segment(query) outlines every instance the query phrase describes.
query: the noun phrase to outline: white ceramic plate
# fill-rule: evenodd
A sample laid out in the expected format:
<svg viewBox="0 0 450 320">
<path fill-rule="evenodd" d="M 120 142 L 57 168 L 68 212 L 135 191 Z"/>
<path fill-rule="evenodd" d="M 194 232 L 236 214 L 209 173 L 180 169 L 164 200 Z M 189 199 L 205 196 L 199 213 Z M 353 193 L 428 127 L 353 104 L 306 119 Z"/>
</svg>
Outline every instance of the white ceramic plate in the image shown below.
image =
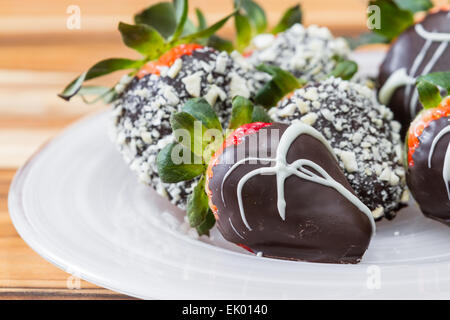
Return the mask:
<svg viewBox="0 0 450 320">
<path fill-rule="evenodd" d="M 11 186 L 9 197 L 9 208 L 14 225 L 24 240 L 44 258 L 66 271 L 98 285 L 132 296 L 143 298 L 200 299 L 249 299 L 378 298 L 450 298 L 450 228 L 423 217 L 414 204 L 399 213 L 396 220 L 377 223 L 377 234 L 359 265 L 338 265 L 285 261 L 254 256 L 234 245 L 227 243 L 214 228 L 211 238 L 192 239 L 182 231 L 184 213 L 172 206 L 148 187 L 139 183 L 127 167 L 106 134 L 108 113 L 104 112 L 75 124 L 47 145 L 19 170 Z M 370 62 L 373 71 L 381 56 L 367 54 L 357 57 Z"/>
</svg>

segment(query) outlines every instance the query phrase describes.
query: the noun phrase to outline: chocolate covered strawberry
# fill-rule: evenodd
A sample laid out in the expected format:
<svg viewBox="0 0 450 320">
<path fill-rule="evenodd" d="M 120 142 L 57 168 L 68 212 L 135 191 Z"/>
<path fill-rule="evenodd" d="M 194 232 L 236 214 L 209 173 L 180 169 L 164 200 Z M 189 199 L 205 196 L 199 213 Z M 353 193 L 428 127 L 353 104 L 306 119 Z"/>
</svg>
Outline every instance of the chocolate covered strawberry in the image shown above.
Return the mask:
<svg viewBox="0 0 450 320">
<path fill-rule="evenodd" d="M 332 77 L 323 81 L 309 83 L 294 92 L 291 96 L 281 100 L 277 107 L 272 108 L 269 113 L 275 121 L 287 123 L 299 121 L 309 124 L 323 134 L 328 140 L 338 157 L 340 166 L 353 189 L 361 200 L 370 208 L 375 219 L 387 218 L 392 220 L 404 205 L 406 185 L 402 158 L 402 141 L 399 134 L 400 124 L 392 119 L 392 112 L 387 108 L 376 101 L 373 90 L 354 82 Z"/>
<path fill-rule="evenodd" d="M 255 37 L 252 42 L 255 50 L 246 52 L 247 59 L 250 63 L 256 66 L 262 63 L 277 66 L 292 73 L 297 77 L 310 81 L 316 81 L 325 79 L 336 66 L 340 60 L 347 58 L 350 52 L 350 49 L 346 41 L 342 38 L 334 38 L 328 28 L 314 25 L 306 27 L 298 23 L 283 32 L 279 33 L 275 36 L 270 34 L 262 34 Z"/>
<path fill-rule="evenodd" d="M 262 64 L 278 67 L 291 73 L 296 77 L 307 81 L 322 80 L 328 76 L 341 60 L 345 60 L 351 51 L 346 40 L 342 38 L 334 38 L 328 28 L 315 25 L 303 27 L 302 22 L 303 15 L 301 5 L 297 4 L 287 9 L 279 21 L 273 28 L 269 29 L 264 10 L 255 1 L 249 0 L 243 1 L 234 1 L 236 9 L 240 2 L 241 8 L 234 17 L 236 30 L 236 49 L 242 52 L 246 62 L 256 67 Z"/>
<path fill-rule="evenodd" d="M 424 110 L 420 112 L 409 128 L 406 143 L 407 156 L 405 160 L 407 184 L 410 190 L 425 216 L 434 219 L 450 226 L 450 109 L 450 97 L 442 98 L 436 85 L 449 91 L 450 85 L 450 72 L 440 72 L 421 77 L 417 84 L 421 102 L 424 106 Z"/>
<path fill-rule="evenodd" d="M 355 195 L 339 166 L 332 149 L 322 134 L 310 126 L 299 122 L 291 125 L 259 122 L 242 126 L 227 138 L 222 148 L 218 150 L 210 161 L 207 172 L 206 188 L 210 203 L 210 207 L 215 214 L 219 229 L 225 238 L 253 252 L 269 257 L 316 262 L 339 263 L 358 263 L 367 248 L 375 227 L 371 212 Z"/>
<path fill-rule="evenodd" d="M 414 88 L 415 79 L 420 76 L 432 72 L 441 71 L 450 69 L 450 47 L 448 43 L 450 39 L 450 7 L 446 5 L 427 12 L 421 20 L 414 24 L 411 13 L 409 23 L 403 19 L 404 23 L 399 25 L 411 25 L 400 33 L 391 46 L 380 68 L 377 82 L 379 86 L 379 99 L 381 103 L 387 106 L 393 111 L 395 119 L 402 124 L 402 137 L 404 137 L 410 123 L 422 108 L 417 92 Z M 391 22 L 384 27 L 391 32 L 395 32 L 396 28 L 390 28 Z M 390 14 L 382 10 L 381 15 Z"/>
</svg>

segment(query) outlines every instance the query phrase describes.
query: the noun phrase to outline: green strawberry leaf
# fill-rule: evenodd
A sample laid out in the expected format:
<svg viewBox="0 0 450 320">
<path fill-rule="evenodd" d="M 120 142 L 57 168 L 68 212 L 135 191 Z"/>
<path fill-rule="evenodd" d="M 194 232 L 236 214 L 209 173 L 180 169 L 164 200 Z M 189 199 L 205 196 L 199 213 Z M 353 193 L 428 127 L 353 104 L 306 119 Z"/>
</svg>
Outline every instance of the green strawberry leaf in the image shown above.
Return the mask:
<svg viewBox="0 0 450 320">
<path fill-rule="evenodd" d="M 99 101 L 103 101 L 106 104 L 110 103 L 116 99 L 118 95 L 116 91 L 112 88 L 101 86 L 82 86 L 77 94 L 78 95 L 82 98 L 83 102 L 87 104 L 93 104 Z M 90 100 L 85 97 L 88 96 L 96 96 L 94 99 Z"/>
<path fill-rule="evenodd" d="M 195 10 L 198 23 L 198 27 L 197 30 L 199 31 L 203 30 L 207 28 L 207 22 L 205 17 L 202 11 L 198 8 L 195 9 Z"/>
<path fill-rule="evenodd" d="M 446 91 L 450 91 L 450 71 L 444 71 L 440 72 L 436 72 L 427 74 L 419 77 L 417 81 L 421 81 L 424 80 L 429 82 L 446 90 Z"/>
<path fill-rule="evenodd" d="M 184 36 L 179 39 L 174 40 L 174 43 L 171 44 L 175 45 L 185 43 L 191 43 L 198 39 L 208 38 L 211 36 L 221 28 L 222 28 L 225 23 L 233 16 L 237 13 L 235 11 L 230 14 L 224 18 L 207 28 L 194 33 L 190 34 Z"/>
<path fill-rule="evenodd" d="M 57 95 L 67 101 L 68 101 L 74 96 L 78 93 L 81 88 L 84 81 L 85 81 L 87 73 L 89 72 L 84 72 L 65 87 L 62 92 Z"/>
<path fill-rule="evenodd" d="M 265 109 L 263 107 L 259 106 L 254 106 L 252 116 L 250 123 L 257 122 L 272 123 L 273 121 L 267 113 Z"/>
<path fill-rule="evenodd" d="M 263 9 L 255 2 L 251 0 L 235 0 L 235 7 L 238 8 L 240 4 L 240 6 L 245 12 L 250 22 L 255 30 L 257 34 L 265 31 L 267 27 L 267 20 L 266 15 Z"/>
<path fill-rule="evenodd" d="M 119 24 L 119 30 L 121 33 L 123 41 L 127 46 L 137 51 L 147 57 L 148 60 L 153 60 L 159 57 L 163 53 L 167 50 L 167 46 L 165 42 L 163 37 L 159 34 L 157 30 L 145 24 L 132 25 L 121 22 Z"/>
<path fill-rule="evenodd" d="M 62 92 L 58 94 L 58 96 L 68 101 L 74 96 L 78 93 L 82 86 L 83 82 L 91 79 L 103 76 L 116 71 L 130 69 L 134 69 L 140 67 L 145 62 L 121 58 L 112 58 L 110 59 L 102 60 L 94 65 L 85 72 L 75 79 L 68 85 L 64 88 Z"/>
<path fill-rule="evenodd" d="M 440 88 L 444 89 L 449 95 L 450 91 L 450 70 L 445 72 L 437 72 L 418 77 L 416 81 L 416 85 L 419 95 L 419 99 L 425 109 L 433 108 L 438 106 L 443 99 L 441 95 Z"/>
<path fill-rule="evenodd" d="M 380 9 L 380 29 L 375 29 L 370 32 L 364 33 L 355 38 L 349 37 L 345 37 L 351 49 L 354 49 L 362 45 L 379 43 L 384 44 L 388 43 L 409 27 L 414 24 L 413 14 L 417 12 L 426 11 L 432 7 L 431 1 L 427 0 L 373 0 L 368 4 L 373 5 L 377 5 Z M 372 16 L 375 12 L 372 11 L 368 12 L 368 16 Z"/>
<path fill-rule="evenodd" d="M 223 145 L 224 140 L 224 136 L 223 132 L 216 131 L 210 132 L 212 131 L 208 131 L 205 135 L 205 139 L 208 143 L 205 148 L 203 152 L 203 157 L 204 163 L 209 163 L 211 158 L 221 145 Z"/>
<path fill-rule="evenodd" d="M 357 47 L 369 44 L 373 44 L 380 43 L 385 44 L 389 43 L 389 39 L 388 39 L 380 34 L 379 34 L 372 32 L 365 32 L 354 38 L 352 37 L 345 37 L 349 45 L 352 50 L 357 48 Z"/>
<path fill-rule="evenodd" d="M 258 70 L 265 72 L 272 75 L 272 79 L 269 81 L 256 93 L 255 100 L 256 103 L 263 106 L 267 108 L 274 106 L 287 94 L 298 88 L 302 85 L 302 82 L 290 73 L 275 66 L 271 66 L 262 64 L 257 67 Z"/>
<path fill-rule="evenodd" d="M 409 134 L 406 134 L 404 140 L 404 146 L 402 158 L 403 158 L 403 166 L 406 168 L 408 168 L 408 158 L 409 142 L 408 144 L 409 138 Z M 408 127 L 408 133 L 410 129 Z"/>
<path fill-rule="evenodd" d="M 87 96 L 98 95 L 96 96 L 102 95 L 106 93 L 111 90 L 111 88 L 103 86 L 84 86 L 79 90 L 78 95 L 83 96 Z"/>
<path fill-rule="evenodd" d="M 194 118 L 202 123 L 203 127 L 202 138 L 202 153 L 204 162 L 207 163 L 218 148 L 223 142 L 223 130 L 220 122 L 214 110 L 204 98 L 195 98 L 187 101 L 180 111 L 189 114 Z M 198 128 L 196 132 L 201 132 Z"/>
<path fill-rule="evenodd" d="M 235 96 L 232 101 L 232 113 L 230 122 L 229 127 L 231 129 L 235 129 L 239 127 L 244 124 L 251 123 L 252 121 L 253 110 L 254 108 L 253 103 L 249 100 L 241 96 Z"/>
<path fill-rule="evenodd" d="M 187 35 L 204 30 L 208 27 L 207 22 L 205 17 L 202 11 L 198 8 L 196 8 L 195 11 L 197 19 L 197 26 L 193 24 L 194 29 L 188 33 L 183 33 L 183 35 Z M 208 42 L 209 40 L 208 38 L 205 38 L 201 39 L 197 39 L 196 42 L 204 46 L 208 46 Z"/>
<path fill-rule="evenodd" d="M 358 66 L 356 62 L 349 60 L 342 60 L 344 61 L 339 61 L 335 67 L 330 74 L 330 76 L 338 77 L 344 80 L 348 80 L 352 78 L 354 74 L 358 71 Z"/>
<path fill-rule="evenodd" d="M 187 19 L 185 23 L 183 31 L 181 36 L 184 36 L 189 35 L 198 31 L 198 29 L 196 25 L 195 25 L 193 21 L 188 18 Z"/>
<path fill-rule="evenodd" d="M 426 11 L 432 8 L 434 6 L 433 5 L 432 1 L 428 0 L 395 0 L 395 2 L 399 8 L 410 11 L 410 12 L 414 13 L 422 11 Z"/>
<path fill-rule="evenodd" d="M 188 0 L 173 0 L 173 4 L 175 9 L 175 14 L 177 25 L 174 33 L 171 38 L 172 39 L 176 39 L 182 34 L 185 27 L 185 24 L 187 20 L 188 10 Z"/>
<path fill-rule="evenodd" d="M 385 37 L 390 41 L 395 38 L 404 31 L 410 26 L 414 24 L 414 19 L 413 14 L 411 11 L 400 8 L 393 0 L 371 0 L 368 5 L 374 5 L 379 7 L 380 11 L 380 28 L 374 28 L 373 31 L 374 32 L 381 35 Z M 368 11 L 368 17 L 370 18 L 375 13 Z"/>
<path fill-rule="evenodd" d="M 205 235 L 209 236 L 209 232 L 211 228 L 215 225 L 216 219 L 215 221 L 215 217 L 211 209 L 209 209 L 207 214 L 204 220 L 200 225 L 196 227 L 196 229 L 199 235 Z"/>
<path fill-rule="evenodd" d="M 204 98 L 194 98 L 188 100 L 184 105 L 181 110 L 181 111 L 189 114 L 198 120 L 202 122 L 203 126 L 208 129 L 216 129 L 222 131 L 222 127 L 220 122 L 215 111 L 210 105 Z"/>
<path fill-rule="evenodd" d="M 202 174 L 206 167 L 199 161 L 195 161 L 196 159 L 194 155 L 185 147 L 177 143 L 171 143 L 164 147 L 159 153 L 156 161 L 158 173 L 162 181 L 166 183 L 176 183 L 182 181 L 190 180 Z"/>
<path fill-rule="evenodd" d="M 207 217 L 210 210 L 208 202 L 208 197 L 205 191 L 205 177 L 204 174 L 194 188 L 192 194 L 189 195 L 187 202 L 187 207 L 186 209 L 189 222 L 192 228 L 196 228 L 200 226 L 204 222 Z"/>
<path fill-rule="evenodd" d="M 213 35 L 208 39 L 207 46 L 208 46 L 213 48 L 219 51 L 225 51 L 229 53 L 230 53 L 234 50 L 234 46 L 232 42 L 228 40 L 215 35 Z"/>
<path fill-rule="evenodd" d="M 232 42 L 226 39 L 220 37 L 214 34 L 210 36 L 203 39 L 197 40 L 199 43 L 215 49 L 219 51 L 226 51 L 229 53 L 234 50 L 234 46 Z M 208 28 L 208 25 L 205 17 L 203 13 L 200 9 L 196 8 L 196 13 L 198 24 L 197 31 L 202 31 Z"/>
<path fill-rule="evenodd" d="M 119 30 L 126 45 L 144 55 L 143 59 L 138 61 L 120 58 L 107 59 L 97 63 L 70 83 L 57 95 L 68 101 L 79 92 L 85 81 L 111 73 L 119 70 L 134 69 L 134 72 L 147 62 L 159 58 L 163 53 L 180 44 L 196 42 L 205 45 L 209 44 L 218 49 L 230 51 L 234 49 L 231 42 L 213 35 L 238 11 L 232 13 L 209 27 L 206 27 L 206 20 L 201 11 L 197 9 L 197 16 L 199 20 L 199 27 L 195 26 L 193 22 L 187 18 L 188 0 L 174 0 L 173 3 L 164 2 L 155 4 L 140 12 L 134 16 L 135 25 L 119 22 Z M 100 99 L 111 101 L 118 97 L 112 91 L 108 93 L 102 92 L 94 101 L 88 101 L 83 93 L 82 98 L 88 103 L 96 102 Z M 166 42 L 167 37 L 172 40 Z M 93 89 L 85 89 L 91 91 Z"/>
<path fill-rule="evenodd" d="M 191 114 L 184 112 L 178 112 L 171 115 L 170 119 L 170 123 L 174 134 L 179 143 L 189 149 L 193 153 L 198 156 L 203 156 L 203 151 L 208 143 L 204 139 L 204 134 L 207 129 L 202 123 L 202 122 L 193 117 Z"/>
<path fill-rule="evenodd" d="M 300 4 L 298 4 L 286 10 L 282 17 L 278 23 L 271 31 L 271 33 L 276 34 L 284 31 L 288 29 L 292 26 L 297 23 L 302 23 L 302 12 Z"/>
<path fill-rule="evenodd" d="M 162 2 L 151 6 L 137 14 L 134 17 L 135 24 L 145 24 L 152 27 L 160 33 L 166 39 L 170 37 L 175 31 L 177 24 L 175 15 L 175 11 L 172 3 L 166 2 Z"/>
<path fill-rule="evenodd" d="M 442 100 L 442 98 L 438 87 L 435 85 L 425 80 L 422 80 L 418 82 L 416 86 L 419 93 L 419 99 L 425 109 L 428 109 L 433 108 L 438 106 Z"/>
<path fill-rule="evenodd" d="M 234 18 L 235 26 L 237 34 L 236 33 L 237 47 L 239 51 L 243 51 L 250 43 L 252 38 L 252 28 L 250 23 L 250 19 L 246 16 L 237 13 Z"/>
</svg>

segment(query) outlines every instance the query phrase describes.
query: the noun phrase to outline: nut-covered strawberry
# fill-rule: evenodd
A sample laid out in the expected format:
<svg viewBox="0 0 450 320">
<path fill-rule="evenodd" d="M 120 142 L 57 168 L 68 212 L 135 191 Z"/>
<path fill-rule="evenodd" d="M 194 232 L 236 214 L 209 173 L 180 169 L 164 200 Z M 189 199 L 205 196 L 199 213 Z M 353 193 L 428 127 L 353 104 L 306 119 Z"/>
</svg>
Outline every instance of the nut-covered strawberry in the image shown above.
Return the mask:
<svg viewBox="0 0 450 320">
<path fill-rule="evenodd" d="M 443 99 L 440 97 L 439 90 L 435 85 L 448 90 L 450 86 L 450 72 L 441 72 L 428 75 L 420 78 L 417 85 L 421 101 L 424 106 L 424 110 L 420 112 L 409 128 L 406 141 L 407 156 L 405 160 L 407 184 L 412 194 L 425 216 L 436 220 L 450 226 L 450 109 L 450 96 Z"/>
<path fill-rule="evenodd" d="M 212 113 L 217 112 L 217 122 L 220 126 L 228 123 L 231 117 L 233 97 L 239 96 L 251 99 L 258 89 L 255 85 L 262 85 L 253 80 L 255 73 L 260 73 L 264 79 L 271 79 L 266 73 L 254 70 L 248 65 L 243 66 L 223 49 L 224 40 L 214 35 L 235 12 L 209 26 L 199 10 L 197 10 L 198 26 L 188 19 L 188 1 L 174 1 L 155 4 L 135 15 L 134 24 L 120 23 L 119 28 L 124 44 L 140 53 L 142 57 L 136 60 L 121 58 L 106 59 L 97 63 L 73 81 L 61 92 L 60 97 L 68 100 L 76 95 L 85 96 L 99 95 L 94 102 L 101 98 L 108 103 L 114 102 L 112 107 L 111 136 L 132 171 L 136 173 L 139 180 L 152 186 L 157 192 L 182 209 L 186 209 L 188 198 L 199 179 L 189 174 L 181 176 L 177 182 L 162 179 L 157 170 L 157 158 L 160 151 L 171 144 L 174 140 L 170 121 L 171 115 L 180 112 L 189 99 L 200 99 L 212 108 Z M 86 81 L 117 71 L 128 70 L 128 74 L 123 76 L 119 82 L 111 88 L 85 85 Z"/>
<path fill-rule="evenodd" d="M 292 25 L 289 29 L 279 33 L 275 36 L 271 34 L 264 34 L 258 35 L 252 40 L 253 48 L 252 52 L 246 50 L 246 55 L 249 62 L 256 66 L 262 63 L 277 66 L 292 73 L 297 77 L 301 78 L 308 81 L 324 80 L 340 61 L 347 58 L 350 50 L 346 41 L 342 38 L 334 38 L 328 28 L 312 25 L 308 27 L 304 27 L 299 23 Z"/>
<path fill-rule="evenodd" d="M 262 256 L 293 260 L 332 263 L 358 263 L 367 248 L 375 228 L 374 220 L 370 211 L 355 195 L 339 166 L 333 151 L 323 135 L 310 126 L 299 122 L 289 125 L 278 123 L 264 123 L 260 122 L 242 126 L 232 133 L 210 161 L 207 172 L 206 188 L 211 208 L 216 217 L 219 230 L 225 239 Z"/>
<path fill-rule="evenodd" d="M 120 151 L 141 180 L 151 185 L 162 195 L 166 196 L 170 201 L 184 209 L 192 182 L 185 182 L 169 185 L 162 182 L 158 174 L 155 161 L 158 153 L 162 148 L 173 140 L 170 119 L 172 114 L 180 111 L 185 103 L 190 99 L 204 98 L 215 111 L 221 124 L 226 125 L 230 120 L 232 109 L 232 99 L 237 95 L 249 98 L 256 93 L 255 83 L 251 78 L 251 74 L 238 66 L 230 55 L 225 52 L 219 52 L 211 48 L 195 44 L 187 44 L 178 46 L 165 53 L 157 60 L 148 63 L 141 68 L 134 79 L 128 85 L 114 104 L 113 134 Z"/>
</svg>

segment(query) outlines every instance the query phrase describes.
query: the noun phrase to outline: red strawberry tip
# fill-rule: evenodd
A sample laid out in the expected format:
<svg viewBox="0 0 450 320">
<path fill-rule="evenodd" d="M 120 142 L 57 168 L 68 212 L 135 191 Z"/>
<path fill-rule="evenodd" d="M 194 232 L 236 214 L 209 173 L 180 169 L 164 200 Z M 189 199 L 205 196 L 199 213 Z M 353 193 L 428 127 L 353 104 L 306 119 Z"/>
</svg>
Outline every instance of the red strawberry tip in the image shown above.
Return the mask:
<svg viewBox="0 0 450 320">
<path fill-rule="evenodd" d="M 143 77 L 148 74 L 154 74 L 160 76 L 160 69 L 163 67 L 169 67 L 179 58 L 185 55 L 191 55 L 196 50 L 204 47 L 198 44 L 193 43 L 191 44 L 182 44 L 174 47 L 160 56 L 158 60 L 154 60 L 147 63 L 138 71 L 137 76 L 139 79 Z"/>
<path fill-rule="evenodd" d="M 407 159 L 409 168 L 410 167 L 414 166 L 414 161 L 413 157 L 415 150 L 419 147 L 420 143 L 419 137 L 421 136 L 423 132 L 432 122 L 441 118 L 450 116 L 450 97 L 447 97 L 442 101 L 438 107 L 433 108 L 429 109 L 425 109 L 419 113 L 415 119 L 411 124 L 407 136 L 407 146 L 408 152 Z"/>
</svg>

